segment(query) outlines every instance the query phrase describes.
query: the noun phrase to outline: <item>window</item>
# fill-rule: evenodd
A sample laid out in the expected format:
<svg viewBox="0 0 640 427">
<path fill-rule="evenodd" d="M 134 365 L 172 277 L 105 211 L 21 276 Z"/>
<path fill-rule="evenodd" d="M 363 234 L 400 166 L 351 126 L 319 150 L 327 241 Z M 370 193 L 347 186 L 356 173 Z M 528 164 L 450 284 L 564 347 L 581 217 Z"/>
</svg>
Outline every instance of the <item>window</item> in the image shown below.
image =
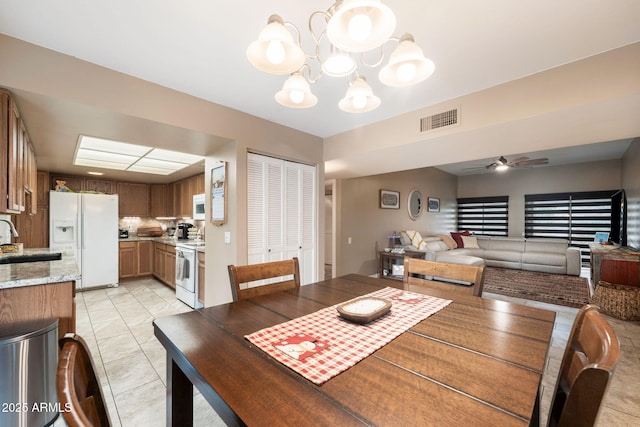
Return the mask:
<svg viewBox="0 0 640 427">
<path fill-rule="evenodd" d="M 581 250 L 582 266 L 589 266 L 589 243 L 594 241 L 595 232 L 609 232 L 611 223 L 611 196 L 616 190 L 607 191 L 562 193 L 525 195 L 525 237 L 559 238 L 568 240 L 570 246 L 579 247 Z"/>
<path fill-rule="evenodd" d="M 461 198 L 457 199 L 458 209 L 458 218 L 457 220 L 458 230 L 467 230 L 476 234 L 495 236 L 507 236 L 508 232 L 508 196 L 498 196 L 495 197 Z"/>
</svg>

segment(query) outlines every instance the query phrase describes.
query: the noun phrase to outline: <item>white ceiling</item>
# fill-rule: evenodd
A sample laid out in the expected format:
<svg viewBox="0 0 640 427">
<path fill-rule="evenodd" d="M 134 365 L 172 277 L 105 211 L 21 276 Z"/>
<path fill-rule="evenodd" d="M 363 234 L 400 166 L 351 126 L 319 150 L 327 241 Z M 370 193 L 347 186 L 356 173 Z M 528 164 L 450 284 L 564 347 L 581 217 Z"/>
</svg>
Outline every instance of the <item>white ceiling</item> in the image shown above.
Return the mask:
<svg viewBox="0 0 640 427">
<path fill-rule="evenodd" d="M 303 30 L 303 46 L 310 46 L 306 31 L 308 17 L 313 11 L 328 9 L 332 1 L 298 2 L 280 0 L 246 1 L 193 0 L 182 2 L 163 0 L 113 0 L 106 2 L 79 0 L 0 0 L 0 33 L 69 55 L 324 138 L 352 129 L 517 79 L 632 43 L 640 41 L 640 2 L 633 0 L 528 0 L 524 1 L 400 0 L 384 2 L 395 11 L 398 23 L 395 36 L 410 32 L 429 58 L 436 63 L 436 71 L 428 80 L 409 88 L 386 88 L 377 81 L 377 70 L 359 69 L 382 100 L 382 106 L 369 113 L 358 115 L 343 112 L 336 107 L 347 88 L 347 78 L 324 77 L 311 88 L 319 99 L 317 107 L 305 110 L 288 109 L 275 103 L 274 96 L 287 77 L 267 75 L 253 68 L 245 57 L 246 48 L 257 36 L 271 14 L 277 13 Z"/>
</svg>

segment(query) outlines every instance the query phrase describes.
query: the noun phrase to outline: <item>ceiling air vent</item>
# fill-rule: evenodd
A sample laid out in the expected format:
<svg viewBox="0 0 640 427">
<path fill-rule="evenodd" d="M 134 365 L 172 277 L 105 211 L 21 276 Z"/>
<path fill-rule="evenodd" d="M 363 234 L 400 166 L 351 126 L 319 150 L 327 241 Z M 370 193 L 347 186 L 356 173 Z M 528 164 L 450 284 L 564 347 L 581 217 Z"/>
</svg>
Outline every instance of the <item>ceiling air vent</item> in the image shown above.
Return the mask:
<svg viewBox="0 0 640 427">
<path fill-rule="evenodd" d="M 424 117 L 420 119 L 420 132 L 425 132 L 431 130 L 448 126 L 454 125 L 458 123 L 458 109 L 456 108 L 451 110 L 435 114 L 430 116 Z"/>
</svg>

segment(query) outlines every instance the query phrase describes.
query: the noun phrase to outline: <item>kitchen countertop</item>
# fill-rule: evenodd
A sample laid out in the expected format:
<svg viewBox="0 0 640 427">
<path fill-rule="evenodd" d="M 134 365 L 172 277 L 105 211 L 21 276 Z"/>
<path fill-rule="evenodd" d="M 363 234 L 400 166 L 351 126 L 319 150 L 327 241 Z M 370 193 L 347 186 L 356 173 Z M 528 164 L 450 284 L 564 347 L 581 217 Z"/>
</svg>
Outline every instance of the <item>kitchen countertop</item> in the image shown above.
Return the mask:
<svg viewBox="0 0 640 427">
<path fill-rule="evenodd" d="M 42 248 L 34 248 L 32 249 L 25 249 L 21 252 L 17 253 L 3 253 L 0 257 L 4 258 L 7 257 L 48 253 L 58 253 L 62 252 L 62 260 L 32 262 L 9 264 L 0 264 L 0 290 L 11 288 L 38 285 L 79 280 L 81 276 L 73 253 L 62 251 L 58 249 Z"/>
<path fill-rule="evenodd" d="M 120 238 L 119 242 L 151 241 L 165 244 L 173 246 L 180 245 L 187 245 L 191 247 L 199 252 L 205 252 L 205 241 L 200 241 L 197 245 L 195 240 L 178 240 L 172 237 L 143 237 L 131 235 L 127 238 Z"/>
</svg>

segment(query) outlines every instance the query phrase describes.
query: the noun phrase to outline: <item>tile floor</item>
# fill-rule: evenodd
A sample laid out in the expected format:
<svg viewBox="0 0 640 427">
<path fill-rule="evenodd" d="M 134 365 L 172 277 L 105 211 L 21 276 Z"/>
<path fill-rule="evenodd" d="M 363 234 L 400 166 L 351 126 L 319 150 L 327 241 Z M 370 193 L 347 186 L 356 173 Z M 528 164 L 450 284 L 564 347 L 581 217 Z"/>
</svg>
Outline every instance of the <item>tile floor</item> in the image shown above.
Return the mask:
<svg viewBox="0 0 640 427">
<path fill-rule="evenodd" d="M 101 289 L 78 293 L 76 298 L 77 306 L 77 332 L 89 343 L 105 393 L 113 426 L 132 427 L 152 425 L 157 426 L 165 424 L 165 351 L 153 334 L 152 320 L 158 317 L 180 313 L 191 309 L 176 299 L 174 291 L 154 279 L 145 279 L 124 283 L 116 288 Z M 608 318 L 618 335 L 622 346 L 620 359 L 597 423 L 599 427 L 640 425 L 640 386 L 640 322 L 625 322 Z M 570 308 L 505 297 L 498 295 L 486 294 L 485 296 L 553 310 L 558 313 L 545 374 L 542 383 L 542 422 L 546 422 L 546 417 L 562 355 L 577 310 Z M 194 425 L 199 426 L 220 426 L 225 425 L 196 390 L 194 394 Z"/>
</svg>

